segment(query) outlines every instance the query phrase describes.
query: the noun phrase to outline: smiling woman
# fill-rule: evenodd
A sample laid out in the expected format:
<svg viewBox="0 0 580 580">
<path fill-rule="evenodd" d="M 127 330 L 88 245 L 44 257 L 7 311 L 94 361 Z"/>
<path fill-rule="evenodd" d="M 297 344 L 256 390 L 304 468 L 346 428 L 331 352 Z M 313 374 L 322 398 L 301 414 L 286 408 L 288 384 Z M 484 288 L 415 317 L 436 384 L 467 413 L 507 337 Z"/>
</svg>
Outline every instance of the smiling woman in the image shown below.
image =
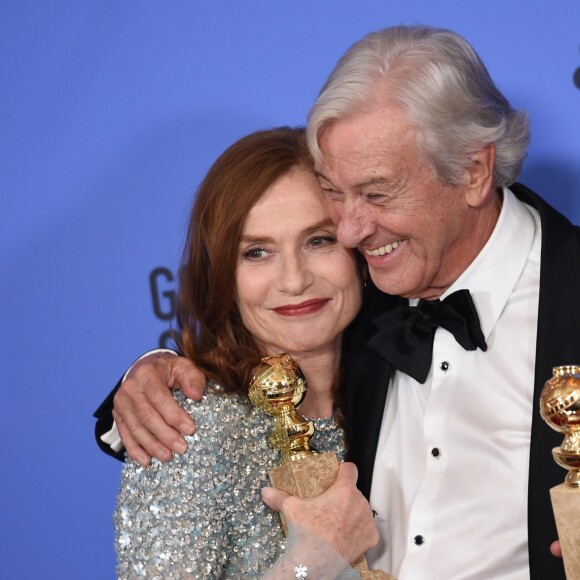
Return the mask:
<svg viewBox="0 0 580 580">
<path fill-rule="evenodd" d="M 312 443 L 321 451 L 333 451 L 344 457 L 343 432 L 334 418 L 334 389 L 339 368 L 342 333 L 356 315 L 361 305 L 361 279 L 354 253 L 338 244 L 322 192 L 313 174 L 303 131 L 285 128 L 253 134 L 235 143 L 218 159 L 199 188 L 190 221 L 180 274 L 177 313 L 181 333 L 176 337 L 183 353 L 195 362 L 210 380 L 202 401 L 187 400 L 179 390 L 174 394 L 177 401 L 197 422 L 197 432 L 189 438 L 188 452 L 165 463 L 155 462 L 147 469 L 130 460 L 124 467 L 115 517 L 119 578 L 138 576 L 225 578 L 257 577 L 264 574 L 284 552 L 284 537 L 277 517 L 261 500 L 260 491 L 267 483 L 267 473 L 278 461 L 278 452 L 269 448 L 266 435 L 271 429 L 273 419 L 253 408 L 247 397 L 250 374 L 261 358 L 289 351 L 301 367 L 310 387 L 300 411 L 314 419 L 317 430 Z M 362 516 L 350 507 L 344 509 L 358 526 L 347 560 L 352 561 L 372 545 L 375 535 L 369 506 L 352 484 L 352 490 L 364 508 Z"/>
<path fill-rule="evenodd" d="M 329 218 L 328 210 L 318 184 L 311 172 L 303 168 L 294 168 L 275 182 L 250 211 L 244 225 L 236 274 L 237 304 L 244 326 L 253 336 L 263 351 L 274 353 L 287 351 L 299 361 L 308 352 L 308 357 L 323 356 L 335 359 L 342 331 L 355 316 L 360 306 L 361 298 L 361 286 L 354 254 L 336 242 L 336 228 Z M 308 409 L 307 401 L 301 410 L 320 416 L 328 416 L 333 408 Z M 314 377 L 310 389 L 316 389 L 318 377 Z M 328 368 L 337 366 L 334 361 Z"/>
<path fill-rule="evenodd" d="M 279 129 L 254 133 L 237 142 L 224 152 L 211 168 L 198 190 L 188 229 L 188 236 L 180 270 L 177 315 L 181 333 L 179 339 L 181 350 L 203 369 L 208 377 L 226 384 L 228 390 L 246 394 L 251 372 L 262 356 L 288 350 L 302 366 L 312 350 L 328 349 L 356 314 L 361 304 L 361 283 L 353 251 L 345 249 L 336 243 L 335 232 L 320 188 L 312 174 L 312 161 L 307 149 L 303 130 Z M 248 327 L 248 322 L 258 314 L 251 302 L 259 301 L 262 314 L 273 308 L 297 305 L 310 300 L 324 301 L 317 312 L 290 317 L 271 311 L 271 318 L 257 335 L 257 326 Z M 288 342 L 292 331 L 299 323 L 301 341 L 308 341 L 308 348 Z M 329 357 L 329 371 L 333 375 L 338 365 L 338 350 Z M 317 381 L 314 377 L 309 382 L 312 393 Z M 267 350 L 264 345 L 273 342 L 274 351 Z"/>
</svg>

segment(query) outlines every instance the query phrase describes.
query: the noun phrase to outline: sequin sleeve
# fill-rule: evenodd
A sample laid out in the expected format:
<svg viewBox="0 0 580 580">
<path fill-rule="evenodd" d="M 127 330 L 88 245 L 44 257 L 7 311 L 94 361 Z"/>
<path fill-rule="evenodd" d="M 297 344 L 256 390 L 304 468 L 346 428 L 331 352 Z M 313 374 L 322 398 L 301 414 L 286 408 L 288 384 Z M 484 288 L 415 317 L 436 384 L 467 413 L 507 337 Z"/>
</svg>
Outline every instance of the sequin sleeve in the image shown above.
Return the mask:
<svg viewBox="0 0 580 580">
<path fill-rule="evenodd" d="M 328 544 L 320 537 L 306 529 L 295 525 L 289 525 L 286 552 L 276 563 L 273 567 L 264 574 L 261 580 L 289 580 L 293 578 L 314 578 L 318 580 L 360 580 L 361 576 L 358 570 L 353 568 Z"/>
<path fill-rule="evenodd" d="M 189 401 L 178 391 L 175 399 L 196 419 L 197 431 L 188 439 L 188 451 L 182 455 L 176 455 L 167 463 L 155 461 L 147 469 L 130 460 L 124 465 L 115 514 L 115 543 L 118 578 L 192 578 L 196 579 L 229 578 L 259 578 L 269 569 L 284 551 L 285 541 L 278 517 L 261 500 L 260 489 L 268 484 L 267 473 L 277 463 L 277 452 L 270 448 L 267 438 L 272 428 L 272 419 L 252 407 L 245 397 L 222 393 L 219 386 L 210 384 L 201 402 Z M 342 452 L 342 433 L 334 424 L 323 424 L 319 436 L 323 447 Z"/>
</svg>

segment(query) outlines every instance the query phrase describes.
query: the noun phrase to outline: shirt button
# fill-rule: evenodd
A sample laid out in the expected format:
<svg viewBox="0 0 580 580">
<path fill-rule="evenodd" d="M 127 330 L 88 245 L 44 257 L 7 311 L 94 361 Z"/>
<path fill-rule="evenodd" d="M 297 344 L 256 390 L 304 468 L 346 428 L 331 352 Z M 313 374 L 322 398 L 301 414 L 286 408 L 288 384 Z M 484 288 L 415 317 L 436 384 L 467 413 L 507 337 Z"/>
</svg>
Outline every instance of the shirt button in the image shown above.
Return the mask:
<svg viewBox="0 0 580 580">
<path fill-rule="evenodd" d="M 419 546 L 423 544 L 424 542 L 425 541 L 423 536 L 421 535 L 416 535 L 413 540 L 415 544 Z"/>
<path fill-rule="evenodd" d="M 451 365 L 450 364 L 448 361 L 444 361 L 440 364 L 440 368 L 443 372 L 447 372 L 450 368 Z"/>
<path fill-rule="evenodd" d="M 431 449 L 431 454 L 434 458 L 438 458 L 441 456 L 441 452 L 439 448 L 435 447 Z"/>
</svg>

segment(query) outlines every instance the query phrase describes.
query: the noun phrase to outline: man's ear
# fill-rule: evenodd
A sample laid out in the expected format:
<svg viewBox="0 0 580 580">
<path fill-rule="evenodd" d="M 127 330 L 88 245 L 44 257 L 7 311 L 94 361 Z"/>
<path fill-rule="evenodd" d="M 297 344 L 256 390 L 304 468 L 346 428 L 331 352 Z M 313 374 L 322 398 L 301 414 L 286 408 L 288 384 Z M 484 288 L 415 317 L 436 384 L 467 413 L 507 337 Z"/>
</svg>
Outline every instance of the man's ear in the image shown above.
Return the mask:
<svg viewBox="0 0 580 580">
<path fill-rule="evenodd" d="M 466 183 L 466 202 L 472 207 L 479 207 L 487 200 L 489 195 L 494 192 L 494 187 L 493 178 L 495 158 L 495 144 L 489 144 L 470 154 L 470 158 L 471 162 L 467 170 Z"/>
</svg>

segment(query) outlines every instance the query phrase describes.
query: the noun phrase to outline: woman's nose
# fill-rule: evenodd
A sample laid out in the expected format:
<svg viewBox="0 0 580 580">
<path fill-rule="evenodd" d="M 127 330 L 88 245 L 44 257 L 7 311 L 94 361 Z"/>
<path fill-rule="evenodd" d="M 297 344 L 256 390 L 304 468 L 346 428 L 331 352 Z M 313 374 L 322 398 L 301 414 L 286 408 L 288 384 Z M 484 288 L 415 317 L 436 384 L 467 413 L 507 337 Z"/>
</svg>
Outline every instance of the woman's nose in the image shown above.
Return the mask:
<svg viewBox="0 0 580 580">
<path fill-rule="evenodd" d="M 301 295 L 311 284 L 314 277 L 306 257 L 299 255 L 292 255 L 284 258 L 280 275 L 280 289 L 284 292 L 293 295 Z"/>
</svg>

